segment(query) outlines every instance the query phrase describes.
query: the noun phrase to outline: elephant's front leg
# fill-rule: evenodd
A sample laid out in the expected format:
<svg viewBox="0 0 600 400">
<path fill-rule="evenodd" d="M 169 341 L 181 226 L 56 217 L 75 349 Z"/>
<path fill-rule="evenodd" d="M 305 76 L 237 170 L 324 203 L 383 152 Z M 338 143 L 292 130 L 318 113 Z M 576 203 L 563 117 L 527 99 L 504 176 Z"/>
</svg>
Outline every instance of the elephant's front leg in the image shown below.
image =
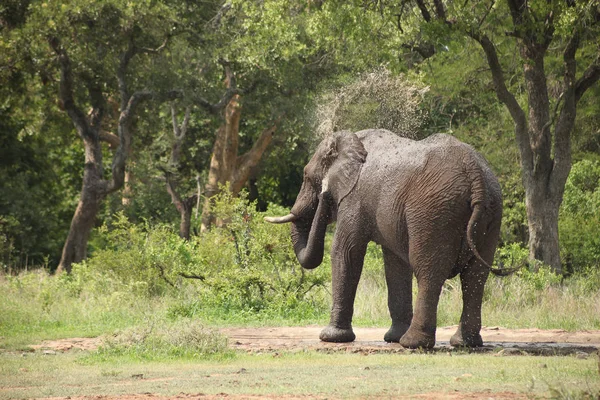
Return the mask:
<svg viewBox="0 0 600 400">
<path fill-rule="evenodd" d="M 392 322 L 391 327 L 384 336 L 385 342 L 399 342 L 400 339 L 409 328 L 413 316 L 412 305 L 412 270 L 409 264 L 403 261 L 390 250 L 383 248 L 383 256 L 385 268 L 385 274 L 388 292 L 388 306 Z"/>
<path fill-rule="evenodd" d="M 331 254 L 332 268 L 332 306 L 330 324 L 320 333 L 320 340 L 327 342 L 352 342 L 355 338 L 351 323 L 353 314 L 353 308 L 357 287 L 361 274 L 368 241 L 359 237 L 363 233 L 359 230 L 348 232 L 343 225 L 338 223 L 337 229 L 332 246 Z"/>
</svg>

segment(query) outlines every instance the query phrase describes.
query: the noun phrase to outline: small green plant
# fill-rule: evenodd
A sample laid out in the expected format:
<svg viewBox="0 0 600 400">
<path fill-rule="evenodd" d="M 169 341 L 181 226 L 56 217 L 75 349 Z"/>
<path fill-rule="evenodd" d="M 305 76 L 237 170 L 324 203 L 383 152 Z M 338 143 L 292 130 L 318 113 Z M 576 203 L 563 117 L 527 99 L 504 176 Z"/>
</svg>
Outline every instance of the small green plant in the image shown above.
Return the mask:
<svg viewBox="0 0 600 400">
<path fill-rule="evenodd" d="M 527 249 L 523 247 L 520 243 L 510 243 L 497 249 L 494 261 L 494 266 L 501 268 L 515 268 L 520 266 L 524 267 L 528 267 L 528 260 L 529 254 Z"/>
</svg>

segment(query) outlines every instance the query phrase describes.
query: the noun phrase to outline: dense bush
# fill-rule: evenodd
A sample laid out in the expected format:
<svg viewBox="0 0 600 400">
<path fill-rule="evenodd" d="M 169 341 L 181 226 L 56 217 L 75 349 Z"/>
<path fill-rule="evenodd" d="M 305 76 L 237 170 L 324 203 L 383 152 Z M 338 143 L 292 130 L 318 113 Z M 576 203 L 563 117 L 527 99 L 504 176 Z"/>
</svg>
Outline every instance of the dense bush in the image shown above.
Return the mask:
<svg viewBox="0 0 600 400">
<path fill-rule="evenodd" d="M 173 318 L 188 317 L 205 313 L 208 308 L 225 314 L 237 312 L 256 313 L 260 312 L 289 314 L 296 312 L 305 313 L 315 309 L 321 310 L 324 306 L 322 294 L 318 291 L 330 277 L 330 270 L 324 267 L 312 272 L 305 271 L 298 265 L 290 242 L 289 227 L 268 224 L 263 221 L 264 214 L 255 211 L 255 204 L 247 201 L 244 196 L 236 198 L 225 192 L 216 199 L 216 216 L 227 224 L 186 241 L 182 239 L 171 229 L 163 225 L 133 224 L 122 213 L 114 219 L 111 229 L 104 227 L 100 229 L 96 244 L 104 243 L 103 248 L 97 249 L 87 261 L 74 267 L 70 277 L 71 291 L 77 293 L 84 290 L 99 294 L 122 292 L 134 293 L 138 296 L 149 297 L 171 293 L 182 300 L 171 306 L 169 313 Z M 271 205 L 270 210 L 283 213 L 281 209 Z"/>
<path fill-rule="evenodd" d="M 574 164 L 566 184 L 564 198 L 560 213 L 559 228 L 562 258 L 567 265 L 567 272 L 582 271 L 589 267 L 600 268 L 600 161 L 583 160 Z"/>
</svg>

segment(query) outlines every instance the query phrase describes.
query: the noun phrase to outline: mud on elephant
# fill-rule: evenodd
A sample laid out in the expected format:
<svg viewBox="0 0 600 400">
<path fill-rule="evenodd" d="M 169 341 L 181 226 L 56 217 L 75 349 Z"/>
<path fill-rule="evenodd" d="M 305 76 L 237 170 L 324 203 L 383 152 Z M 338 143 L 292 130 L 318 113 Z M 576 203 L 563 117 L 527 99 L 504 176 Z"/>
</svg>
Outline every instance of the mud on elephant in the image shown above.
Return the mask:
<svg viewBox="0 0 600 400">
<path fill-rule="evenodd" d="M 368 242 L 373 241 L 382 247 L 388 292 L 388 306 L 393 324 L 383 339 L 411 348 L 429 348 L 435 345 L 436 317 L 439 296 L 445 280 L 460 274 L 463 296 L 463 309 L 458 330 L 451 339 L 451 344 L 459 346 L 481 346 L 481 305 L 485 283 L 491 267 L 499 235 L 502 212 L 502 198 L 499 184 L 483 157 L 469 146 L 448 135 L 438 134 L 421 141 L 405 139 L 385 130 L 366 130 L 355 133 L 339 132 L 323 140 L 304 170 L 303 184 L 290 214 L 283 217 L 266 218 L 270 223 L 291 223 L 292 239 L 297 258 L 304 268 L 313 269 L 322 263 L 326 228 L 330 222 L 337 221 L 331 253 L 333 302 L 330 323 L 320 334 L 321 340 L 331 342 L 349 342 L 355 339 L 351 324 L 354 300 Z M 412 304 L 412 274 L 417 278 L 418 293 L 414 310 Z"/>
</svg>

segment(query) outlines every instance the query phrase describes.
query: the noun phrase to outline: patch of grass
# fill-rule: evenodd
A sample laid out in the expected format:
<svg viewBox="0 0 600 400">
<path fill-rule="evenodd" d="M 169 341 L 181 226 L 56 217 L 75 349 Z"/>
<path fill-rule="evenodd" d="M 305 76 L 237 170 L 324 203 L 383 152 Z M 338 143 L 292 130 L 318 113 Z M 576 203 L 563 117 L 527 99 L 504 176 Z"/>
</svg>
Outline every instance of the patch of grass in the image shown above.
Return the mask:
<svg viewBox="0 0 600 400">
<path fill-rule="evenodd" d="M 530 328 L 575 330 L 600 329 L 600 270 L 590 270 L 583 274 L 577 274 L 563 280 L 541 268 L 538 272 L 525 271 L 508 277 L 498 277 L 490 276 L 486 284 L 482 314 L 483 324 L 489 326 L 501 326 L 509 328 Z M 359 286 L 355 303 L 355 312 L 354 323 L 358 326 L 387 326 L 390 322 L 387 306 L 387 290 L 382 266 L 366 265 Z M 458 324 L 462 308 L 462 295 L 459 277 L 446 281 L 442 290 L 438 307 L 438 327 Z M 416 280 L 413 280 L 413 303 L 416 299 L 417 289 Z"/>
<path fill-rule="evenodd" d="M 133 360 L 156 360 L 183 359 L 226 358 L 233 354 L 227 347 L 227 338 L 215 330 L 207 328 L 197 321 L 187 319 L 166 325 L 164 321 L 154 320 L 148 320 L 143 324 L 117 332 L 112 335 L 104 335 L 102 347 L 90 355 L 88 362 L 112 360 L 124 357 Z"/>
<path fill-rule="evenodd" d="M 69 292 L 59 278 L 49 276 L 45 271 L 39 270 L 16 276 L 0 276 L 0 342 L 2 347 L 13 348 L 30 344 L 40 340 L 79 336 L 93 337 L 139 323 L 148 314 L 164 306 L 165 299 L 159 298 L 141 300 L 131 293 L 116 291 L 104 296 L 95 296 L 89 292 L 76 296 Z"/>
<path fill-rule="evenodd" d="M 36 353 L 23 357 L 19 354 L 0 353 L 0 398 L 28 398 L 66 396 L 90 396 L 148 392 L 160 395 L 175 395 L 181 393 L 202 393 L 212 395 L 220 393 L 262 396 L 277 395 L 294 395 L 357 398 L 372 396 L 389 398 L 419 393 L 487 393 L 493 398 L 495 392 L 507 392 L 537 396 L 548 395 L 552 389 L 560 386 L 563 393 L 600 393 L 596 358 L 581 360 L 574 357 L 541 357 L 518 356 L 496 357 L 491 355 L 455 353 L 451 356 L 444 354 L 384 354 L 367 356 L 356 354 L 324 354 L 311 352 L 256 355 L 239 354 L 227 359 L 185 359 L 157 362 L 140 362 L 124 356 L 93 362 L 75 353 L 62 353 L 52 356 L 46 356 Z"/>
</svg>

